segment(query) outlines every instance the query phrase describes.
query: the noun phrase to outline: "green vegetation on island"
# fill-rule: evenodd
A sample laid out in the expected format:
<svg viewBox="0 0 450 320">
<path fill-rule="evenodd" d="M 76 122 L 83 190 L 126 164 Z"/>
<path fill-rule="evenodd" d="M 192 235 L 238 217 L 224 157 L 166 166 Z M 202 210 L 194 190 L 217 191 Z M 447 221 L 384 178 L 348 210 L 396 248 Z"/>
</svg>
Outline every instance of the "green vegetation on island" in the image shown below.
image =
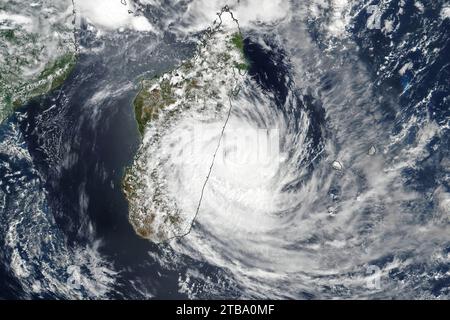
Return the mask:
<svg viewBox="0 0 450 320">
<path fill-rule="evenodd" d="M 158 85 L 160 86 L 149 91 L 149 86 L 146 80 L 142 84 L 142 88 L 136 97 L 134 101 L 135 115 L 138 126 L 139 132 L 143 135 L 146 124 L 158 115 L 159 110 L 175 102 L 173 94 L 172 86 L 168 80 L 164 80 Z"/>
<path fill-rule="evenodd" d="M 244 47 L 244 40 L 243 36 L 241 32 L 235 32 L 231 37 L 230 42 L 231 42 L 233 46 L 237 48 L 241 54 L 243 62 L 235 62 L 234 65 L 237 69 L 245 71 L 249 70 L 250 64 L 245 54 Z"/>
<path fill-rule="evenodd" d="M 241 51 L 242 54 L 244 54 L 244 40 L 242 34 L 243 33 L 237 32 L 232 35 L 231 40 L 232 44 Z"/>
<path fill-rule="evenodd" d="M 10 29 L 6 29 L 8 30 L 1 30 L 0 33 L 0 37 L 1 37 L 10 42 L 14 41 L 15 39 L 15 35 L 14 30 Z"/>
<path fill-rule="evenodd" d="M 164 108 L 176 102 L 176 97 L 174 93 L 175 86 L 173 86 L 169 80 L 160 78 L 157 76 L 150 80 L 141 80 L 141 89 L 136 96 L 133 102 L 134 110 L 139 132 L 143 136 L 147 124 L 153 119 L 157 117 L 159 112 Z M 247 71 L 250 65 L 244 51 L 244 39 L 242 34 L 238 31 L 227 36 L 227 48 L 235 52 L 234 59 L 230 53 L 225 51 L 217 53 L 219 60 L 226 64 L 231 65 L 235 68 L 241 71 Z M 192 78 L 186 79 L 176 86 L 178 88 L 184 88 L 186 98 L 192 98 L 196 91 L 201 89 L 198 79 L 202 77 L 202 73 L 206 70 L 197 69 L 196 78 Z M 193 61 L 187 60 L 180 67 L 180 71 L 189 73 L 194 67 Z"/>
<path fill-rule="evenodd" d="M 122 189 L 128 201 L 129 207 L 129 220 L 135 231 L 141 237 L 160 243 L 173 238 L 187 235 L 195 218 L 195 212 L 180 210 L 175 202 L 168 196 L 165 175 L 161 170 L 158 159 L 159 151 L 164 142 L 163 138 L 187 119 L 195 119 L 207 123 L 207 119 L 225 121 L 230 110 L 229 99 L 235 97 L 245 80 L 249 64 L 244 52 L 244 40 L 236 20 L 235 29 L 215 23 L 213 28 L 204 34 L 193 57 L 183 62 L 176 68 L 148 79 L 139 79 L 141 87 L 133 102 L 136 120 L 142 141 L 131 166 L 125 171 L 122 183 Z M 221 13 L 229 12 L 226 6 Z"/>
</svg>

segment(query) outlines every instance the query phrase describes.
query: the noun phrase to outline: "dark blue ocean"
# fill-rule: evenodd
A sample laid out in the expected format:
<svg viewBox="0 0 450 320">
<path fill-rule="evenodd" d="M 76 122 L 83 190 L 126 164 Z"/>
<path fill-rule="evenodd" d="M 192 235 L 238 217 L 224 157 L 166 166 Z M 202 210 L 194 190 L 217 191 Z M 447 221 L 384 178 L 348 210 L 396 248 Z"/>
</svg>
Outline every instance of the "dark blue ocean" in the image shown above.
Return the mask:
<svg viewBox="0 0 450 320">
<path fill-rule="evenodd" d="M 140 143 L 132 105 L 142 77 L 151 78 L 175 67 L 194 53 L 195 45 L 192 41 L 177 39 L 168 32 L 162 39 L 125 33 L 98 40 L 92 38 L 87 30 L 81 29 L 79 42 L 87 48 L 105 45 L 100 53 L 82 53 L 73 72 L 60 88 L 21 107 L 0 126 L 0 140 L 11 142 L 11 149 L 0 148 L 0 188 L 4 195 L 0 203 L 0 299 L 43 298 L 72 298 L 59 287 L 70 277 L 65 266 L 59 265 L 61 259 L 75 259 L 70 265 L 76 265 L 78 248 L 95 247 L 104 259 L 105 268 L 115 270 L 114 279 L 104 296 L 111 298 L 184 298 L 188 296 L 179 290 L 179 276 L 192 265 L 213 278 L 224 271 L 213 265 L 187 257 L 175 268 L 165 268 L 153 257 L 166 255 L 171 246 L 159 246 L 137 237 L 128 221 L 127 203 L 120 187 L 124 171 L 131 163 Z M 428 156 L 402 172 L 403 184 L 426 199 L 420 208 L 414 208 L 417 221 L 430 219 L 437 206 L 432 193 L 439 187 L 450 193 L 450 170 L 447 164 L 450 148 L 448 130 L 450 123 L 450 19 L 440 19 L 441 3 L 427 2 L 424 14 L 417 14 L 413 1 L 405 1 L 403 20 L 396 21 L 400 2 L 390 1 L 384 14 L 392 17 L 395 28 L 388 39 L 377 29 L 367 29 L 366 24 L 368 13 L 362 10 L 356 15 L 348 31 L 355 50 L 349 50 L 341 55 L 362 62 L 371 78 L 373 89 L 379 96 L 384 122 L 394 136 L 413 117 L 420 119 L 428 118 L 442 128 L 442 133 L 427 142 Z M 254 32 L 244 30 L 246 55 L 251 64 L 249 75 L 266 90 L 273 92 L 277 103 L 284 104 L 288 90 L 279 79 L 290 73 L 289 54 L 275 36 L 268 34 L 265 39 L 274 47 L 272 51 L 262 50 Z M 426 287 L 431 296 L 449 295 L 450 280 L 448 273 L 450 265 L 443 263 L 428 271 L 426 265 L 408 266 L 417 270 L 393 268 L 388 276 L 396 280 L 407 279 L 409 272 L 448 274 L 428 281 Z M 322 129 L 326 121 L 321 102 L 303 91 L 300 103 L 309 110 L 315 125 L 307 133 L 313 144 L 321 145 L 327 136 Z M 34 281 L 22 281 L 13 270 L 11 261 L 19 261 L 18 256 L 29 266 L 21 271 Z M 204 297 L 239 298 L 241 289 L 238 283 L 213 297 L 205 293 Z M 395 147 L 402 148 L 415 142 L 420 128 L 411 125 L 406 138 Z M 323 42 L 317 22 L 311 22 L 307 30 L 320 49 Z M 338 78 L 331 69 L 320 81 L 323 88 L 332 90 Z M 50 272 L 55 282 L 44 290 L 32 289 L 33 283 L 46 281 Z M 9 227 L 20 220 L 18 239 L 10 239 Z M 411 49 L 422 44 L 427 41 L 427 48 L 437 50 L 429 55 Z M 382 267 L 393 260 L 393 255 L 372 262 Z M 80 270 L 95 280 L 94 270 L 82 266 Z M 450 254 L 450 243 L 439 244 L 446 255 Z M 15 156 L 13 145 L 30 156 Z M 399 69 L 407 63 L 413 63 L 411 68 L 399 74 Z M 32 248 L 40 253 L 28 254 Z M 308 170 L 314 172 L 314 162 Z"/>
</svg>

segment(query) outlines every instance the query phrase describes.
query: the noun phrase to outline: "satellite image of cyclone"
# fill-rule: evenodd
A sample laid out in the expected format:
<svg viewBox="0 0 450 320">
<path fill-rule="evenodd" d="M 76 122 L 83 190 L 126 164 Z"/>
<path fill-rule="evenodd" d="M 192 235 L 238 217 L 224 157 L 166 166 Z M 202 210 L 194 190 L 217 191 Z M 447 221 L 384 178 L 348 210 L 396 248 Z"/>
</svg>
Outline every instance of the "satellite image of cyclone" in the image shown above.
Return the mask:
<svg viewBox="0 0 450 320">
<path fill-rule="evenodd" d="M 450 299 L 450 0 L 0 0 L 0 299 Z"/>
</svg>

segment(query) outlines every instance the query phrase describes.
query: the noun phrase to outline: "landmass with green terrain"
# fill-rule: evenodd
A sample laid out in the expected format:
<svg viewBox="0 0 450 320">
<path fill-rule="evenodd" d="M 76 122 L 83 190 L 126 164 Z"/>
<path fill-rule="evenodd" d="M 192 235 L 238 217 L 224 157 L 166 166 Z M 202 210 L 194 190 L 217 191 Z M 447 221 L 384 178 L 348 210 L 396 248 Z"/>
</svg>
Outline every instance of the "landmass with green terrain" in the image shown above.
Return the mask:
<svg viewBox="0 0 450 320">
<path fill-rule="evenodd" d="M 162 169 L 164 160 L 158 157 L 164 153 L 164 137 L 172 132 L 186 119 L 201 119 L 200 122 L 207 122 L 214 119 L 225 124 L 229 108 L 229 100 L 236 94 L 246 77 L 246 70 L 250 67 L 244 53 L 244 40 L 237 21 L 228 9 L 224 8 L 212 27 L 206 31 L 198 46 L 195 55 L 175 69 L 152 79 L 142 81 L 140 90 L 133 102 L 135 115 L 142 141 L 132 164 L 126 171 L 122 187 L 129 204 L 129 220 L 138 235 L 157 243 L 185 235 L 191 228 L 196 212 L 185 212 L 179 209 L 167 188 L 165 174 Z M 198 174 L 203 178 L 203 172 Z"/>
<path fill-rule="evenodd" d="M 133 103 L 139 131 L 143 136 L 147 123 L 158 115 L 159 111 L 165 107 L 173 104 L 182 99 L 187 99 L 192 98 L 196 91 L 200 91 L 205 90 L 204 85 L 200 85 L 202 74 L 207 71 L 218 70 L 217 66 L 211 66 L 210 70 L 201 69 L 193 73 L 192 70 L 196 67 L 192 59 L 183 63 L 180 68 L 173 72 L 150 80 L 143 80 L 141 83 L 141 88 Z M 247 71 L 249 67 L 249 63 L 244 52 L 244 42 L 242 33 L 238 30 L 237 32 L 225 35 L 225 48 L 227 49 L 222 52 L 215 52 L 211 51 L 211 54 L 217 54 L 218 67 L 224 64 L 234 67 L 239 71 Z M 179 89 L 184 93 L 175 95 L 175 91 Z M 175 84 L 173 79 L 180 77 L 181 81 L 176 80 Z M 169 76 L 175 72 L 176 76 Z"/>
<path fill-rule="evenodd" d="M 0 4 L 0 123 L 17 107 L 22 105 L 33 98 L 47 93 L 61 85 L 73 69 L 76 62 L 77 53 L 74 30 L 74 13 L 72 1 L 68 0 L 61 1 L 47 0 L 36 1 L 32 3 L 11 0 Z"/>
</svg>

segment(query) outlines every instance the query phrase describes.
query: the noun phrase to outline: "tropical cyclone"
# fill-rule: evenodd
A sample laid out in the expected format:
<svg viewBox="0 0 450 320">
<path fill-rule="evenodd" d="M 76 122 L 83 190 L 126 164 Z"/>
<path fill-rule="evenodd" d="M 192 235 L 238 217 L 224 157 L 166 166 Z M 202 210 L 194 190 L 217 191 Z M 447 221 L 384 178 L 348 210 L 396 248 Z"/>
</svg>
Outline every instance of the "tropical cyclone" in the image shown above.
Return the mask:
<svg viewBox="0 0 450 320">
<path fill-rule="evenodd" d="M 11 0 L 0 4 L 0 122 L 4 120 L 15 108 L 22 105 L 32 98 L 46 93 L 62 84 L 75 65 L 77 50 L 74 31 L 75 13 L 72 0 L 55 1 L 51 0 L 41 0 L 30 3 L 21 1 Z"/>
<path fill-rule="evenodd" d="M 142 138 L 142 142 L 132 165 L 126 171 L 123 182 L 123 189 L 129 204 L 129 220 L 138 235 L 157 243 L 184 236 L 189 233 L 201 203 L 202 187 L 195 191 L 199 199 L 192 199 L 191 204 L 180 206 L 171 195 L 181 190 L 173 190 L 173 184 L 167 184 L 168 180 L 187 178 L 177 175 L 176 166 L 194 166 L 195 176 L 188 178 L 203 181 L 202 183 L 193 183 L 191 187 L 205 186 L 214 161 L 215 153 L 230 113 L 232 97 L 238 93 L 241 85 L 245 78 L 248 66 L 243 49 L 243 41 L 238 22 L 226 6 L 218 13 L 218 17 L 204 35 L 193 58 L 183 62 L 178 68 L 151 80 L 143 80 L 140 91 L 134 101 L 135 115 Z M 200 125 L 212 130 L 210 158 L 193 161 L 190 151 L 195 147 L 195 132 Z M 210 127 L 211 122 L 223 125 Z M 201 130 L 203 134 L 211 131 Z"/>
</svg>

